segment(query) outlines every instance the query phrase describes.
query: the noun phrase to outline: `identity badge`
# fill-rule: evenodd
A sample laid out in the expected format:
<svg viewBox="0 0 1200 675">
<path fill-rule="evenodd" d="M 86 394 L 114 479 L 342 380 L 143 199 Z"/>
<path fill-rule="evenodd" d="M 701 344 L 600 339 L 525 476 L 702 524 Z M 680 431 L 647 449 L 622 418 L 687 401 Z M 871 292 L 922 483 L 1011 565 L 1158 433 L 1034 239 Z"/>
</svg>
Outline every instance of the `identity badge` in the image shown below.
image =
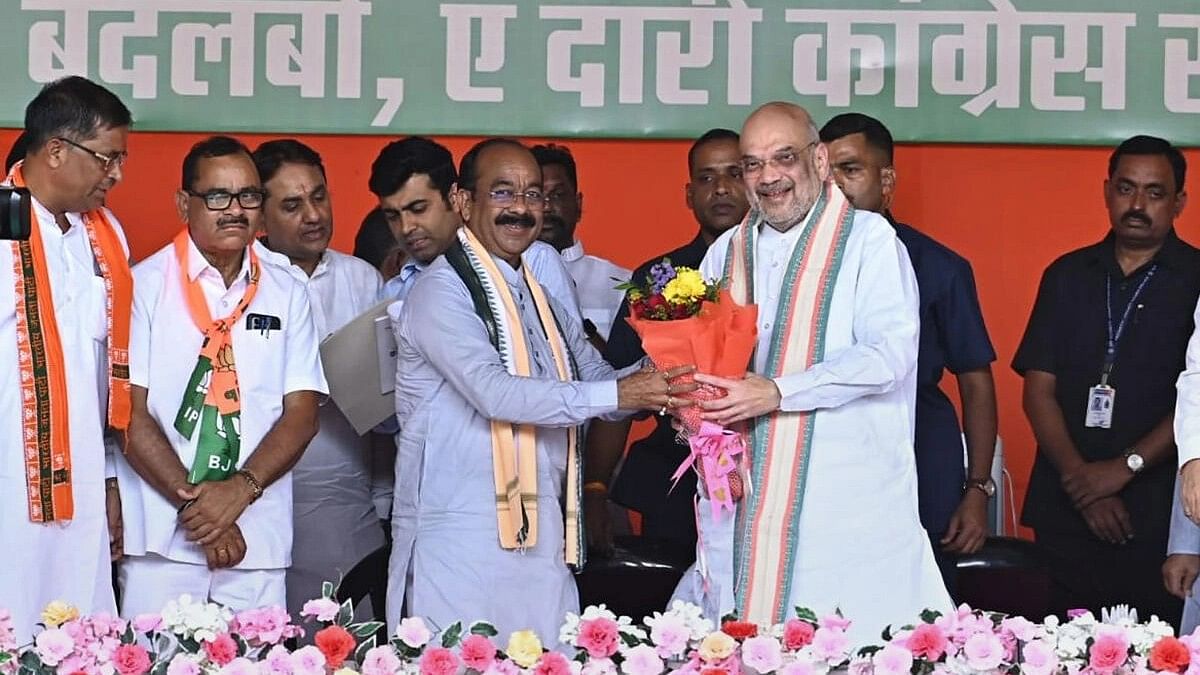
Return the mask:
<svg viewBox="0 0 1200 675">
<path fill-rule="evenodd" d="M 1101 384 L 1091 387 L 1089 391 L 1087 409 L 1085 419 L 1085 427 L 1094 428 L 1111 428 L 1115 395 L 1115 389 L 1105 384 Z"/>
</svg>

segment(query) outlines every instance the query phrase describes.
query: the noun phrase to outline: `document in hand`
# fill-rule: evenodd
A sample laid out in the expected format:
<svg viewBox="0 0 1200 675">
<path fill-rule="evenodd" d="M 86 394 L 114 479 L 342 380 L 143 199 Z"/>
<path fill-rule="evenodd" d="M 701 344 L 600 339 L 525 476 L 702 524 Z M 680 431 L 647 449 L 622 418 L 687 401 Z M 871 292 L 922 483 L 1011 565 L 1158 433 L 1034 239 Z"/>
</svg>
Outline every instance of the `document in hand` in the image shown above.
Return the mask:
<svg viewBox="0 0 1200 675">
<path fill-rule="evenodd" d="M 320 354 L 332 399 L 360 436 L 395 414 L 394 391 L 397 363 L 397 348 L 387 308 L 394 302 L 389 300 L 374 306 L 320 343 Z"/>
</svg>

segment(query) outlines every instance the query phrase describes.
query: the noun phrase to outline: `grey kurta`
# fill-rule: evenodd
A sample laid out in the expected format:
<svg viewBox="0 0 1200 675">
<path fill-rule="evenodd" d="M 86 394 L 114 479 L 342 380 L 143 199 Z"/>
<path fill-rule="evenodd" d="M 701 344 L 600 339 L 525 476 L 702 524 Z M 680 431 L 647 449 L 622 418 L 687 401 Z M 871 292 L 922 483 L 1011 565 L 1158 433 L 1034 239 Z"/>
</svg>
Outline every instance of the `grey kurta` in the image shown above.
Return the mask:
<svg viewBox="0 0 1200 675">
<path fill-rule="evenodd" d="M 438 259 L 422 275 L 405 301 L 390 308 L 399 349 L 396 406 L 400 427 L 392 524 L 394 544 L 389 570 L 388 623 L 393 630 L 401 617 L 401 600 L 407 600 L 406 614 L 423 617 L 444 628 L 456 620 L 489 619 L 503 636 L 520 629 L 535 629 L 545 644 L 554 644 L 564 613 L 579 610 L 576 588 L 564 561 L 562 499 L 567 467 L 567 429 L 594 417 L 615 417 L 617 412 L 617 375 L 588 342 L 575 321 L 560 321 L 583 382 L 558 382 L 553 358 L 523 276 L 501 260 L 496 261 L 519 309 L 530 352 L 532 377 L 519 377 L 508 374 L 460 278 L 444 259 Z M 498 542 L 490 419 L 537 425 L 538 537 L 536 544 L 523 552 L 502 550 Z M 550 299 L 557 316 L 563 316 L 562 306 Z"/>
</svg>

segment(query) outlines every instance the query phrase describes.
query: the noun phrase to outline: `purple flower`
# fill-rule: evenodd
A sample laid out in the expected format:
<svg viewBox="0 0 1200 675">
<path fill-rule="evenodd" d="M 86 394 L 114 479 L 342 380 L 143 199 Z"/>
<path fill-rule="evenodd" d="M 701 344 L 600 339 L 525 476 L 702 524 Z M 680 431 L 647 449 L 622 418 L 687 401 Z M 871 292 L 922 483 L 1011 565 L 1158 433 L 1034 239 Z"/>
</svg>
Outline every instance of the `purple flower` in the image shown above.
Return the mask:
<svg viewBox="0 0 1200 675">
<path fill-rule="evenodd" d="M 668 260 L 664 259 L 663 261 L 652 266 L 650 270 L 650 277 L 651 283 L 650 289 L 653 294 L 661 293 L 667 284 L 669 282 L 676 277 L 676 271 L 674 267 Z"/>
</svg>

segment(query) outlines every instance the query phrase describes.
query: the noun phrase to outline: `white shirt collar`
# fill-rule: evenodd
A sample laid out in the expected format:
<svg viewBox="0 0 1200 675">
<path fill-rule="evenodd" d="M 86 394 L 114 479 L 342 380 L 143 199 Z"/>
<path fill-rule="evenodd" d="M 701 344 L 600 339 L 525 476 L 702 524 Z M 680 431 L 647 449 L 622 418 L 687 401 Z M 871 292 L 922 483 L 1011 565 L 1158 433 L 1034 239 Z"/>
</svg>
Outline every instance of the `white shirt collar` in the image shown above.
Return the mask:
<svg viewBox="0 0 1200 675">
<path fill-rule="evenodd" d="M 326 251 L 318 262 L 311 277 L 291 261 L 289 257 L 268 247 L 262 239 L 256 238 L 252 244 L 259 257 L 268 263 L 286 270 L 298 279 L 305 281 L 311 278 L 316 278 L 328 271 L 331 256 Z"/>
<path fill-rule="evenodd" d="M 582 242 L 578 240 L 575 240 L 572 246 L 566 248 L 561 251 L 560 254 L 564 262 L 572 262 L 583 258 L 585 256 Z"/>
<path fill-rule="evenodd" d="M 189 280 L 194 281 L 206 270 L 210 269 L 219 277 L 221 277 L 220 272 L 210 264 L 196 246 L 189 234 L 188 241 L 188 250 L 187 270 Z M 243 250 L 241 268 L 233 281 L 236 282 L 249 274 L 249 257 Z"/>
</svg>

